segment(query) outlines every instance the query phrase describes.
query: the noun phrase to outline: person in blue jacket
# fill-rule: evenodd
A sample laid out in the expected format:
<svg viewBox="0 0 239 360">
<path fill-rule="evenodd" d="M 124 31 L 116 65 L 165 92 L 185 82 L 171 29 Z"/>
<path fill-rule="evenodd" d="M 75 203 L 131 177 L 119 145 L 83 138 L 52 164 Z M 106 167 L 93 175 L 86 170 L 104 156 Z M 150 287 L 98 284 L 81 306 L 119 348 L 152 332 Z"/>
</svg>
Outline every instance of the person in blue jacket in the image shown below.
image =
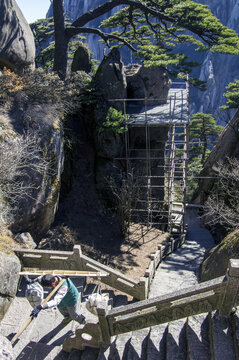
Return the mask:
<svg viewBox="0 0 239 360">
<path fill-rule="evenodd" d="M 84 315 L 80 314 L 77 308 L 79 296 L 78 290 L 71 280 L 67 278 L 57 291 L 53 299 L 42 305 L 36 306 L 32 311 L 30 316 L 37 317 L 40 311 L 48 308 L 57 307 L 61 313 L 64 317 L 63 323 L 64 322 L 66 323 L 71 320 L 74 320 L 81 324 L 85 324 L 85 319 Z M 49 274 L 41 275 L 32 281 L 34 282 L 38 281 L 43 287 L 50 288 L 55 288 L 62 279 L 61 277 Z"/>
</svg>

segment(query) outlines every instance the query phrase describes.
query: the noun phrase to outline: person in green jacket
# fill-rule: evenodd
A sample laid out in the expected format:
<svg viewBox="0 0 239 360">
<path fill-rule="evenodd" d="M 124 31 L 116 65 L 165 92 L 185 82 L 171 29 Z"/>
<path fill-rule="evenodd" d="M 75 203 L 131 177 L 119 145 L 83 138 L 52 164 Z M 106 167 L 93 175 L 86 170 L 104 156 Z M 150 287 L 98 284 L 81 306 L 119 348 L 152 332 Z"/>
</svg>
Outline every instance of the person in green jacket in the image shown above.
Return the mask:
<svg viewBox="0 0 239 360">
<path fill-rule="evenodd" d="M 85 324 L 85 319 L 84 315 L 80 314 L 77 309 L 79 294 L 77 288 L 69 278 L 67 278 L 57 291 L 53 299 L 49 301 L 43 305 L 39 305 L 35 307 L 32 311 L 30 316 L 37 317 L 40 311 L 48 308 L 57 307 L 61 313 L 64 317 L 63 323 L 66 323 L 71 320 L 74 320 L 81 324 Z M 53 288 L 58 285 L 58 283 L 63 279 L 59 276 L 51 275 L 52 274 L 47 274 L 38 277 L 32 281 L 34 282 L 38 282 L 44 287 L 49 288 Z"/>
</svg>

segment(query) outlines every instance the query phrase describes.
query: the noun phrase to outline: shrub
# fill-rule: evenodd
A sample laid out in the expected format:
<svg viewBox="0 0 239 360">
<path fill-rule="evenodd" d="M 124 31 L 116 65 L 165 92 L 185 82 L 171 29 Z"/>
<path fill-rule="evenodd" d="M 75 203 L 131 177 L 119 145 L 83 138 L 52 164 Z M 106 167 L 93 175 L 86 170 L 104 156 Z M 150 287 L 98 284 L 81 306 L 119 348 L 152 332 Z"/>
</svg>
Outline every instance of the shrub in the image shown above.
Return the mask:
<svg viewBox="0 0 239 360">
<path fill-rule="evenodd" d="M 126 129 L 125 121 L 128 119 L 128 116 L 123 115 L 121 111 L 119 111 L 112 107 L 111 106 L 108 110 L 105 121 L 103 123 L 101 129 L 100 127 L 100 131 L 105 131 L 103 130 L 107 129 L 111 130 L 114 133 L 122 133 L 127 130 Z"/>
<path fill-rule="evenodd" d="M 25 73 L 21 76 L 5 68 L 4 67 L 0 81 L 0 101 L 4 102 L 7 99 L 14 100 L 19 96 L 25 99 L 26 103 L 33 103 L 42 104 L 40 103 L 56 104 L 59 110 L 65 112 L 73 112 L 80 107 L 80 96 L 83 90 L 89 83 L 91 79 L 89 75 L 82 71 L 75 72 L 69 78 L 64 81 L 60 80 L 57 74 L 53 72 L 48 73 L 42 69 L 38 69 L 32 72 Z"/>
</svg>

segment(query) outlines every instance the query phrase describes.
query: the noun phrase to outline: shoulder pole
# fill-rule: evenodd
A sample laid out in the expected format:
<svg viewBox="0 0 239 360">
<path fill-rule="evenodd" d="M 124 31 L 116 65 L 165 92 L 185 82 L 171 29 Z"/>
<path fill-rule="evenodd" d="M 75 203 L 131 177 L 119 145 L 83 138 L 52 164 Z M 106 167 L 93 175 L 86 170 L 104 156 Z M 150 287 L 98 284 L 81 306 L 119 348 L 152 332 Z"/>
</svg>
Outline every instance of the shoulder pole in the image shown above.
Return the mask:
<svg viewBox="0 0 239 360">
<path fill-rule="evenodd" d="M 13 338 L 11 341 L 11 343 L 14 343 L 16 340 L 29 325 L 34 318 L 31 315 L 22 327 L 18 332 Z M 65 281 L 67 279 L 63 278 L 65 279 L 62 279 L 47 297 L 42 301 L 41 305 L 43 305 L 49 301 L 51 297 L 52 297 Z"/>
</svg>

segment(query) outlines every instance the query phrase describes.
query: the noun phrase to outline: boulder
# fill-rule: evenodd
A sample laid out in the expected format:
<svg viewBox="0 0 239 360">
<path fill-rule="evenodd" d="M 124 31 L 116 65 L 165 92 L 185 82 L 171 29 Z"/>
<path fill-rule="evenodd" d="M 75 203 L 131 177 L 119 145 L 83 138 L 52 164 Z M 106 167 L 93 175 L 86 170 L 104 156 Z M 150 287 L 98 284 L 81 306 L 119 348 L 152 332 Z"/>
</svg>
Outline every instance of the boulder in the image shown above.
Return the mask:
<svg viewBox="0 0 239 360">
<path fill-rule="evenodd" d="M 109 54 L 103 59 L 96 73 L 95 77 L 95 81 L 99 90 L 104 100 L 113 99 L 126 99 L 126 80 L 123 63 L 120 54 L 119 49 L 113 48 Z M 123 110 L 123 102 L 118 102 L 116 101 L 111 103 L 107 106 L 112 106 L 119 110 Z"/>
<path fill-rule="evenodd" d="M 98 156 L 102 157 L 103 158 L 107 158 L 114 159 L 114 158 L 122 155 L 123 140 L 120 134 L 115 133 L 109 130 L 105 130 L 97 133 L 97 144 L 96 148 Z"/>
<path fill-rule="evenodd" d="M 27 176 L 24 177 L 24 185 L 29 189 L 27 194 L 19 200 L 18 207 L 18 211 L 14 214 L 14 218 L 11 222 L 11 230 L 15 233 L 29 232 L 37 243 L 41 238 L 49 229 L 54 220 L 59 198 L 61 176 L 64 158 L 63 153 L 63 136 L 58 113 L 54 106 L 49 104 L 34 104 L 32 103 L 27 106 L 20 106 L 12 107 L 11 111 L 6 111 L 0 115 L 0 119 L 4 124 L 4 128 L 2 138 L 6 136 L 13 139 L 25 133 L 30 137 L 38 139 L 39 149 L 42 149 L 40 157 L 46 160 L 43 167 L 37 170 L 30 166 L 27 169 Z"/>
<path fill-rule="evenodd" d="M 34 69 L 35 65 L 35 47 L 34 38 L 31 29 L 18 6 L 14 0 L 2 0 L 0 7 L 0 68 L 5 66 L 14 70 L 19 70 L 21 71 L 26 68 Z"/>
<path fill-rule="evenodd" d="M 225 274 L 228 267 L 229 261 L 230 258 L 237 259 L 239 258 L 239 228 L 233 232 L 227 235 L 220 244 L 211 249 L 206 255 L 201 267 L 201 281 L 207 281 L 217 277 L 223 276 Z"/>
<path fill-rule="evenodd" d="M 95 75 L 94 80 L 100 95 L 96 106 L 94 112 L 95 121 L 98 129 L 100 128 L 106 119 L 106 115 L 109 108 L 112 107 L 123 113 L 124 109 L 123 101 L 107 101 L 114 99 L 126 99 L 126 81 L 123 63 L 118 49 L 114 48 L 102 61 Z M 96 143 L 97 154 L 102 157 L 109 158 L 111 159 L 118 155 L 119 157 L 122 146 L 122 137 L 116 132 L 109 129 L 102 131 L 96 131 L 95 137 L 96 137 L 95 143 Z"/>
<path fill-rule="evenodd" d="M 24 232 L 26 233 L 20 233 L 15 236 L 15 241 L 24 248 L 33 249 L 37 247 L 37 245 L 34 241 L 30 233 L 28 232 Z"/>
<path fill-rule="evenodd" d="M 19 272 L 21 269 L 21 265 L 19 260 L 13 252 L 2 249 L 1 245 L 0 254 L 0 276 L 1 280 L 0 285 L 0 320 L 2 320 L 10 305 L 15 295 L 16 295 L 19 278 Z"/>
<path fill-rule="evenodd" d="M 128 65 L 125 69 L 127 85 L 127 97 L 130 99 L 143 99 L 147 98 L 147 105 L 157 105 L 161 104 L 166 103 L 169 89 L 171 84 L 169 79 L 165 70 L 160 67 L 146 67 L 139 65 Z"/>
<path fill-rule="evenodd" d="M 89 74 L 92 68 L 91 55 L 89 48 L 87 44 L 81 43 L 75 52 L 71 67 L 71 71 L 73 72 L 80 71 L 84 71 Z"/>
<path fill-rule="evenodd" d="M 11 343 L 7 338 L 0 334 L 0 359 L 3 360 L 14 360 L 13 351 Z"/>
<path fill-rule="evenodd" d="M 107 101 L 109 100 L 126 98 L 126 79 L 124 71 L 124 66 L 118 49 L 113 48 L 109 54 L 105 56 L 96 73 L 94 79 L 99 96 L 97 103 L 94 109 L 94 116 L 96 125 L 95 138 L 95 146 L 97 158 L 95 169 L 95 176 L 97 183 L 97 193 L 105 195 L 109 186 L 106 180 L 106 177 L 117 177 L 119 172 L 121 172 L 120 165 L 118 170 L 114 160 L 115 157 L 121 157 L 124 147 L 124 137 L 116 130 L 110 127 L 101 131 L 100 129 L 106 120 L 107 112 L 111 106 L 122 114 L 124 111 L 124 105 L 123 101 Z M 111 204 L 112 201 L 112 195 L 111 191 L 108 191 L 108 197 Z"/>
</svg>

